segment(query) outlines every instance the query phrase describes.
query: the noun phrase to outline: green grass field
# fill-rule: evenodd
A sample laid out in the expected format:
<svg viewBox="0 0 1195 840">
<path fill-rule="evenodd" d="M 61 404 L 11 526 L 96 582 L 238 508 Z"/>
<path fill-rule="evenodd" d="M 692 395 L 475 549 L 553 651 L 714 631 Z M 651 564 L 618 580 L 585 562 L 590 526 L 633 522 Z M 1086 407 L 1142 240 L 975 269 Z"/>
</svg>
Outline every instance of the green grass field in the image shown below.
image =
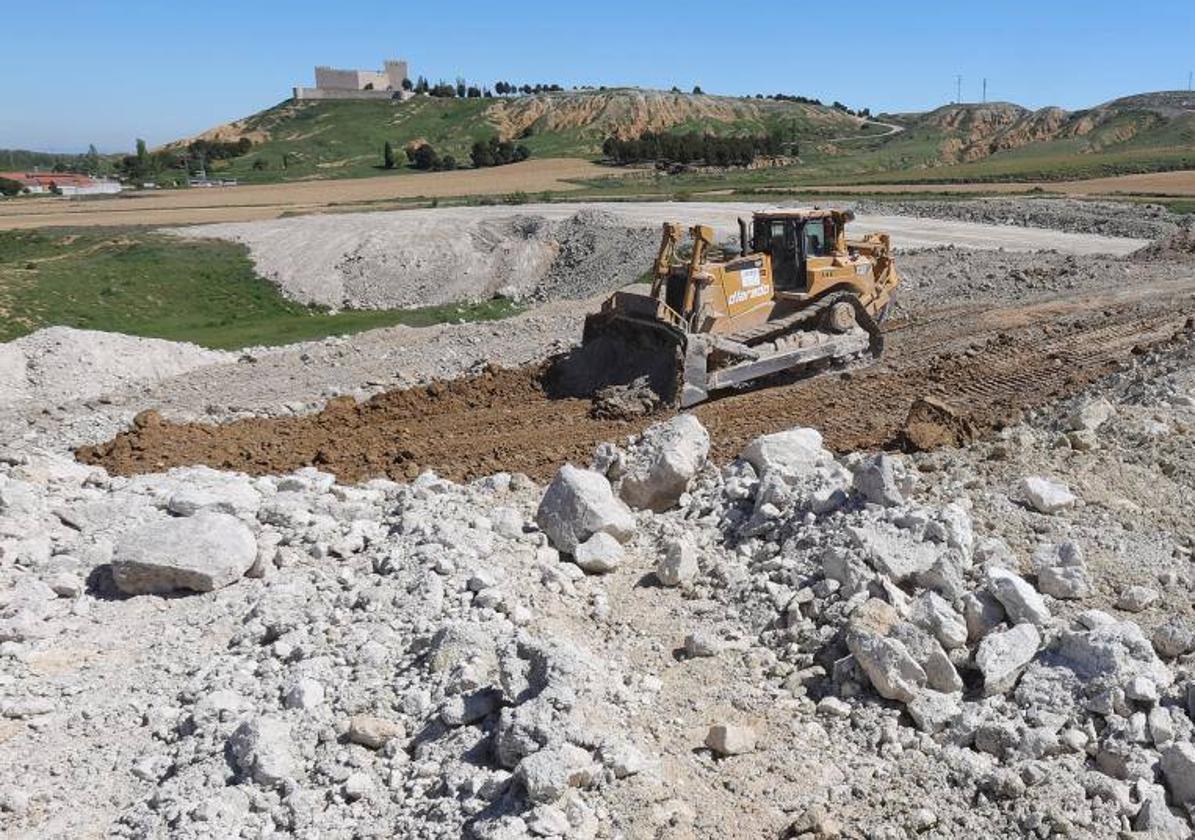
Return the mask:
<svg viewBox="0 0 1195 840">
<path fill-rule="evenodd" d="M 499 319 L 516 313 L 517 306 L 499 299 L 469 306 L 448 306 L 409 310 L 373 310 L 333 312 L 284 299 L 273 285 L 257 275 L 243 245 L 214 240 L 184 240 L 173 236 L 137 231 L 117 232 L 109 231 L 73 233 L 34 231 L 0 232 L 0 341 L 12 340 L 44 326 L 59 325 L 192 342 L 211 348 L 230 349 L 259 345 L 275 345 L 399 324 L 422 326 L 445 322 Z"/>
</svg>

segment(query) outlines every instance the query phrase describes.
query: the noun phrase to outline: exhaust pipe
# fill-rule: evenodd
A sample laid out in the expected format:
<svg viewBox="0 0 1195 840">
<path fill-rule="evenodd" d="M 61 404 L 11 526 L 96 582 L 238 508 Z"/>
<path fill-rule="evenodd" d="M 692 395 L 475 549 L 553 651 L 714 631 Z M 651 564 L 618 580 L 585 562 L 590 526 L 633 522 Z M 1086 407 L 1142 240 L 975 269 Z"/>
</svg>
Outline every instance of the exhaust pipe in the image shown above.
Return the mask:
<svg viewBox="0 0 1195 840">
<path fill-rule="evenodd" d="M 737 218 L 740 234 L 740 257 L 745 256 L 748 252 L 748 242 L 747 223 L 745 219 L 741 217 Z"/>
</svg>

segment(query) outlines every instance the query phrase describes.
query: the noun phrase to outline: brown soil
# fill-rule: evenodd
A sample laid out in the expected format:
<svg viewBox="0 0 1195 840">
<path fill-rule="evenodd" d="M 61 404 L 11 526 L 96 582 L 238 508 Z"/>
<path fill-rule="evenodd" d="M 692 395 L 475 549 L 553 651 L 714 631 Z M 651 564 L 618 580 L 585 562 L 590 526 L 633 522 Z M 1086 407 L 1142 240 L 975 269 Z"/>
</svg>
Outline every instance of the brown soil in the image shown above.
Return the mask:
<svg viewBox="0 0 1195 840">
<path fill-rule="evenodd" d="M 381 210 L 383 201 L 424 197 L 453 197 L 521 192 L 564 191 L 580 189 L 571 179 L 614 176 L 620 173 L 584 160 L 544 158 L 478 171 L 468 170 L 434 173 L 413 173 L 354 179 L 323 180 L 203 189 L 167 190 L 131 193 L 88 201 L 66 201 L 56 198 L 25 198 L 0 204 L 0 229 L 18 229 L 57 226 L 167 225 L 272 219 L 285 214 L 324 211 L 356 205 Z"/>
<path fill-rule="evenodd" d="M 885 362 L 865 370 L 731 394 L 698 407 L 695 412 L 711 433 L 716 458 L 727 460 L 754 436 L 799 425 L 817 426 L 830 447 L 840 451 L 900 446 L 911 406 L 928 396 L 952 407 L 959 423 L 979 434 L 1018 420 L 1025 411 L 1073 394 L 1119 367 L 1141 348 L 1161 347 L 1184 329 L 1191 305 L 1189 280 L 1104 295 L 1054 300 L 1004 308 L 944 307 L 914 320 L 889 323 Z M 619 441 L 665 415 L 627 420 L 593 418 L 588 399 L 550 399 L 541 386 L 541 367 L 512 370 L 492 369 L 477 377 L 381 394 L 360 405 L 347 397 L 331 401 L 322 412 L 307 417 L 244 420 L 222 426 L 165 423 L 152 411 L 139 416 L 135 427 L 104 444 L 79 449 L 78 459 L 126 475 L 197 463 L 256 474 L 276 474 L 313 464 L 346 482 L 380 476 L 409 479 L 425 468 L 457 481 L 507 470 L 546 479 L 564 460 L 587 464 L 598 442 Z"/>
</svg>

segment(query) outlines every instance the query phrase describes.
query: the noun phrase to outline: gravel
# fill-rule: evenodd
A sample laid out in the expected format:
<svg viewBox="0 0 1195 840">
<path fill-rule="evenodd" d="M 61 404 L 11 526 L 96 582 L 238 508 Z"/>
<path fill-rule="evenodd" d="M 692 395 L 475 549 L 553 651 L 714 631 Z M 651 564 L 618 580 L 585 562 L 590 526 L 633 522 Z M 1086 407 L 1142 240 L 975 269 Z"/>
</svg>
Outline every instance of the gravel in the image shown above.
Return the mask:
<svg viewBox="0 0 1195 840">
<path fill-rule="evenodd" d="M 505 473 L 460 486 L 426 473 L 407 485 L 379 480 L 349 487 L 314 469 L 260 479 L 198 467 L 119 479 L 23 441 L 10 443 L 0 462 L 0 708 L 3 714 L 0 830 L 9 835 L 427 837 L 644 836 L 679 827 L 695 836 L 771 836 L 850 825 L 873 837 L 898 837 L 915 830 L 990 837 L 1065 830 L 1074 837 L 1115 838 L 1127 826 L 1189 830 L 1182 805 L 1191 798 L 1191 663 L 1190 482 L 1184 472 L 1194 426 L 1195 351 L 1172 357 L 1141 357 L 1100 390 L 1030 417 L 989 442 L 917 455 L 826 452 L 815 430 L 801 428 L 755 441 L 729 464 L 711 464 L 690 421 L 600 447 L 592 471 L 564 468 L 554 490 Z M 214 590 L 124 596 L 111 586 L 122 539 L 158 523 L 216 533 L 247 530 L 256 545 L 252 566 Z M 622 479 L 683 464 L 684 490 L 628 510 L 618 496 Z M 1019 504 L 1023 478 L 1047 475 L 1078 490 L 1083 503 L 1045 514 Z M 622 555 L 590 576 L 557 549 L 594 534 Z M 1087 595 L 1058 600 L 1038 590 L 1042 569 L 1078 567 L 1091 578 Z M 1097 418 L 1094 450 L 1068 446 L 1074 420 Z M 965 607 L 994 593 L 1003 604 L 978 623 Z"/>
<path fill-rule="evenodd" d="M 496 295 L 537 300 L 576 299 L 605 293 L 638 279 L 649 270 L 659 244 L 659 228 L 664 221 L 711 224 L 719 240 L 738 240 L 737 218 L 765 208 L 745 203 L 628 202 L 603 204 L 531 204 L 518 207 L 477 207 L 308 216 L 267 221 L 208 225 L 173 230 L 181 236 L 230 239 L 247 245 L 258 272 L 295 300 L 338 308 L 405 308 L 484 300 Z M 1055 231 L 1048 235 L 1026 227 L 882 215 L 858 218 L 852 231 L 888 230 L 898 251 L 952 244 L 983 250 L 1036 250 L 1052 247 L 1063 253 L 1124 255 L 1146 244 L 1146 238 Z"/>
<path fill-rule="evenodd" d="M 860 214 L 894 214 L 992 224 L 1040 228 L 1080 233 L 1148 239 L 1154 239 L 1175 233 L 1179 228 L 1192 223 L 1191 215 L 1174 213 L 1160 205 L 1054 198 L 987 198 L 983 199 L 949 201 L 933 200 L 900 201 L 868 200 L 852 202 Z"/>
<path fill-rule="evenodd" d="M 50 327 L 0 345 L 0 408 L 23 402 L 47 403 L 88 398 L 185 373 L 200 367 L 234 360 L 233 354 L 209 350 L 191 344 L 64 327 Z"/>
</svg>

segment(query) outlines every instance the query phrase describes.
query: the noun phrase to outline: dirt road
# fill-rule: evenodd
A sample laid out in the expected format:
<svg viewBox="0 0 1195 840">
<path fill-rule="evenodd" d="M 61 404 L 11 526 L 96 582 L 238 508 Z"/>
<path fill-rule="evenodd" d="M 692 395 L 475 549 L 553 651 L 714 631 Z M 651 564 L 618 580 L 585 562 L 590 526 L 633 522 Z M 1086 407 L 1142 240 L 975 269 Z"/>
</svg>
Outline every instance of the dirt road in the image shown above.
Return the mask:
<svg viewBox="0 0 1195 840">
<path fill-rule="evenodd" d="M 1163 345 L 1182 331 L 1194 309 L 1191 298 L 1195 279 L 1189 278 L 1070 298 L 1046 298 L 998 308 L 983 303 L 940 308 L 889 325 L 888 346 L 883 364 L 862 371 L 725 396 L 695 409 L 713 437 L 716 455 L 729 458 L 754 436 L 803 424 L 820 428 L 830 446 L 841 451 L 896 446 L 910 406 L 921 397 L 933 395 L 953 406 L 981 433 L 1015 420 L 1024 411 L 1074 393 L 1130 360 L 1135 349 Z M 452 479 L 471 479 L 501 470 L 520 471 L 545 479 L 564 461 L 587 463 L 597 442 L 623 439 L 659 417 L 633 422 L 593 419 L 588 400 L 550 399 L 540 387 L 538 367 L 490 371 L 478 377 L 386 393 L 360 404 L 346 398 L 331 401 L 323 411 L 311 416 L 238 421 L 224 426 L 164 423 L 154 414 L 140 416 L 137 427 L 104 444 L 79 450 L 80 459 L 122 474 L 161 470 L 176 465 L 200 463 L 257 474 L 281 473 L 312 464 L 352 482 L 381 474 L 407 480 L 427 468 Z"/>
<path fill-rule="evenodd" d="M 861 235 L 869 231 L 878 230 L 890 233 L 896 247 L 905 249 L 952 245 L 961 247 L 1023 251 L 1057 250 L 1063 253 L 1125 255 L 1147 244 L 1147 240 L 1065 232 L 1055 230 L 892 215 L 860 214 L 848 229 L 848 235 Z M 738 238 L 737 219 L 768 208 L 749 202 L 638 202 L 595 205 L 566 204 L 529 205 L 519 208 L 521 212 L 562 218 L 584 206 L 597 207 L 631 225 L 658 226 L 667 221 L 681 220 L 712 225 L 720 238 Z M 459 211 L 450 208 L 444 211 L 412 211 L 453 213 Z"/>
<path fill-rule="evenodd" d="M 1182 197 L 1195 196 L 1195 169 L 1169 172 L 1149 173 L 1067 181 L 986 182 L 929 184 L 925 183 L 894 183 L 863 185 L 828 185 L 804 187 L 800 189 L 813 193 L 840 194 L 925 193 L 1024 193 L 1034 190 L 1070 196 L 1103 196 L 1132 195 L 1166 197 Z M 793 187 L 784 187 L 783 191 L 790 192 Z"/>
</svg>

